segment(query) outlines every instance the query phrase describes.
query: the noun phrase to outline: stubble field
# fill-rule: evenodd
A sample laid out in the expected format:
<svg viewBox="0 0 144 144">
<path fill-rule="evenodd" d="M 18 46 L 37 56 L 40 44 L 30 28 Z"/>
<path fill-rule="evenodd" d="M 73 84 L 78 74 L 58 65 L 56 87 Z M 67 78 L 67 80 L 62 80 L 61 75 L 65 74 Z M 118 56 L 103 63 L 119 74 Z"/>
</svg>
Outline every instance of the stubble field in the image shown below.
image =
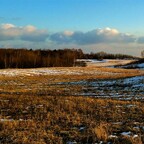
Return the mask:
<svg viewBox="0 0 144 144">
<path fill-rule="evenodd" d="M 122 69 L 106 67 L 92 64 L 87 67 L 55 68 L 24 69 L 10 69 L 0 70 L 0 143 L 5 144 L 9 143 L 20 144 L 57 144 L 66 143 L 70 144 L 79 143 L 120 144 L 135 143 L 140 144 L 144 143 L 144 90 L 144 71 L 136 69 Z"/>
</svg>

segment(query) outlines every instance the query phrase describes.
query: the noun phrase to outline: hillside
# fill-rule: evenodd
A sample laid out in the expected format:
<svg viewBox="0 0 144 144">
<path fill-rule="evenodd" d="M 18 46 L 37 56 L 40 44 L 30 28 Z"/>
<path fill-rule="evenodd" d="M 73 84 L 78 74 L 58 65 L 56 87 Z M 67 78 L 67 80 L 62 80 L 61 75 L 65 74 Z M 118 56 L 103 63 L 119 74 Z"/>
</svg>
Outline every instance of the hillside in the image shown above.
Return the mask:
<svg viewBox="0 0 144 144">
<path fill-rule="evenodd" d="M 127 64 L 123 65 L 118 65 L 117 67 L 125 68 L 132 69 L 144 69 L 144 59 L 140 59 L 140 60 L 133 61 Z"/>
</svg>

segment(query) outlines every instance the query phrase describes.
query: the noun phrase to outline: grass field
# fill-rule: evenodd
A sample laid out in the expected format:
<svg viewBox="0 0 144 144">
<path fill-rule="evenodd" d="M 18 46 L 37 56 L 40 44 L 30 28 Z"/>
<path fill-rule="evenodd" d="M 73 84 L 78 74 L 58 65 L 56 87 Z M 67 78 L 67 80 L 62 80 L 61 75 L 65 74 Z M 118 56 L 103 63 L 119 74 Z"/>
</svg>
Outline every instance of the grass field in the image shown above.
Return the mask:
<svg viewBox="0 0 144 144">
<path fill-rule="evenodd" d="M 55 68 L 23 69 L 8 69 L 0 70 L 0 144 L 60 144 L 65 143 L 70 144 L 82 143 L 112 144 L 143 144 L 144 142 L 144 71 L 136 69 L 123 69 L 103 67 L 92 65 L 87 67 Z"/>
</svg>

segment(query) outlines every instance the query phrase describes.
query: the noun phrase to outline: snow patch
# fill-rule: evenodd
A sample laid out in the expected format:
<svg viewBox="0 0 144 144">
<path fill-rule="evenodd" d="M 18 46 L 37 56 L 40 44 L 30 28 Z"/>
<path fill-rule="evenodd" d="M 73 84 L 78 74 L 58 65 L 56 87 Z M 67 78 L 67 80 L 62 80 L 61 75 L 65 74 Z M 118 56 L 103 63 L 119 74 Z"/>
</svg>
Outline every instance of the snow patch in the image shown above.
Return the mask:
<svg viewBox="0 0 144 144">
<path fill-rule="evenodd" d="M 119 138 L 115 135 L 111 135 L 109 136 L 107 137 L 109 138 Z"/>
<path fill-rule="evenodd" d="M 0 122 L 9 122 L 14 121 L 14 119 L 0 119 Z"/>
<path fill-rule="evenodd" d="M 128 132 L 122 132 L 121 135 L 125 136 L 129 136 L 129 138 L 132 133 L 130 131 Z"/>
</svg>

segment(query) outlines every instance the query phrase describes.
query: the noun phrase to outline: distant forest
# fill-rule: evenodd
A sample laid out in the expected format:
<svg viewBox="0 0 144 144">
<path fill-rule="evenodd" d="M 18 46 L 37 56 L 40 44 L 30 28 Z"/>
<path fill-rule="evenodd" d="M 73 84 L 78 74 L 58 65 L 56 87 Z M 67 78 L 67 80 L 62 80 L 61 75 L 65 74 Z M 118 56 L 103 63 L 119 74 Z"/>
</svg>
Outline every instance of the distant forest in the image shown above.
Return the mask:
<svg viewBox="0 0 144 144">
<path fill-rule="evenodd" d="M 124 59 L 129 58 L 133 59 L 134 58 L 133 56 L 118 54 L 108 54 L 104 52 L 94 53 L 86 54 L 85 55 L 81 49 L 68 49 L 50 50 L 35 50 L 29 49 L 31 50 L 25 49 L 2 49 L 1 47 L 0 52 L 0 68 L 29 68 L 48 67 L 70 67 L 75 66 L 76 59 L 100 59 L 98 60 L 107 59 Z"/>
</svg>

